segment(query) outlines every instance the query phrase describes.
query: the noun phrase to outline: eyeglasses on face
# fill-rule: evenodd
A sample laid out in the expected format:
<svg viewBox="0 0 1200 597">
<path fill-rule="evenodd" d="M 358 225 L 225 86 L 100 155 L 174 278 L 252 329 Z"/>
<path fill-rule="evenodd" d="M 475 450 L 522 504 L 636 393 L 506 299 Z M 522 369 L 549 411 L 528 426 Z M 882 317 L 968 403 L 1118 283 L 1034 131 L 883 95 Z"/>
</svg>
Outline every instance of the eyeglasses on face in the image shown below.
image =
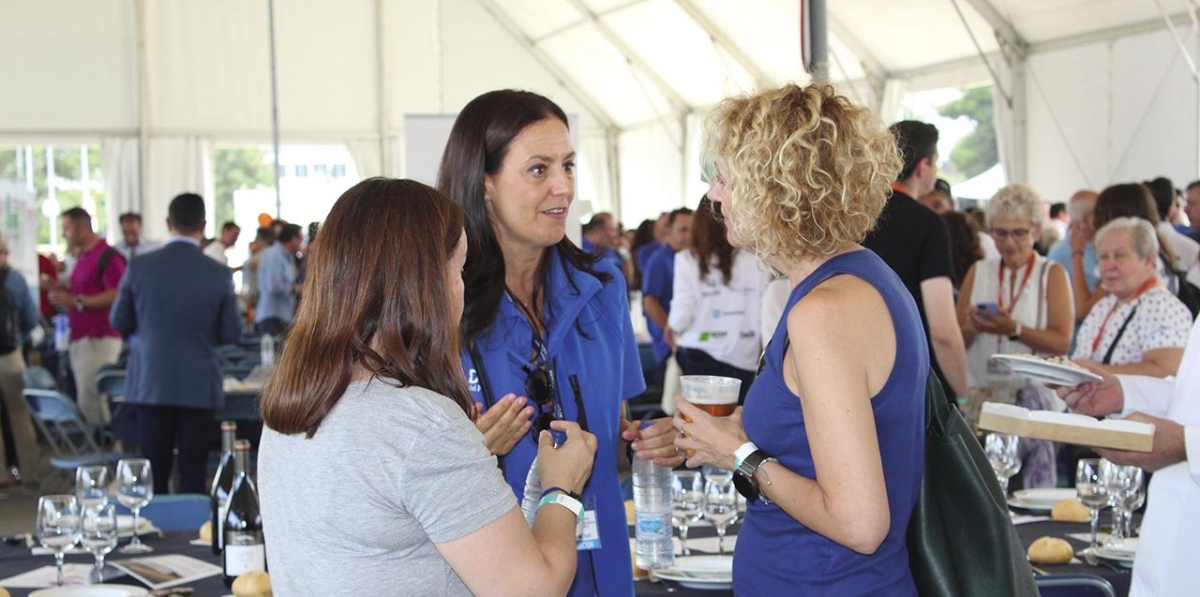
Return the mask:
<svg viewBox="0 0 1200 597">
<path fill-rule="evenodd" d="M 1011 238 L 1017 241 L 1022 241 L 1030 237 L 1033 231 L 1033 227 L 1025 228 L 1011 229 L 997 228 L 993 227 L 990 231 L 991 234 L 996 241 L 1002 241 Z"/>
</svg>

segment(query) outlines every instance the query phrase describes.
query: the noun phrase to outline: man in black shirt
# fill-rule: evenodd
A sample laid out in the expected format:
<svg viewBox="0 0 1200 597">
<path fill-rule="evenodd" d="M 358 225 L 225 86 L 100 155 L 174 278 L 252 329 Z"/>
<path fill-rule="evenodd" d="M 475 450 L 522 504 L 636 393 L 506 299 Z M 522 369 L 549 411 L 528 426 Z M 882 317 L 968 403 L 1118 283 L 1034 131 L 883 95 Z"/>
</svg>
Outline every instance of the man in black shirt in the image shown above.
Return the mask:
<svg viewBox="0 0 1200 597">
<path fill-rule="evenodd" d="M 901 121 L 890 127 L 904 158 L 904 167 L 893 186 L 893 191 L 875 227 L 862 244 L 875 252 L 896 272 L 915 299 L 923 321 L 930 346 L 931 362 L 950 399 L 968 396 L 963 336 L 957 320 L 951 280 L 951 245 L 947 226 L 941 217 L 914 199 L 931 192 L 937 179 L 937 149 L 938 131 L 933 125 L 914 121 Z"/>
</svg>

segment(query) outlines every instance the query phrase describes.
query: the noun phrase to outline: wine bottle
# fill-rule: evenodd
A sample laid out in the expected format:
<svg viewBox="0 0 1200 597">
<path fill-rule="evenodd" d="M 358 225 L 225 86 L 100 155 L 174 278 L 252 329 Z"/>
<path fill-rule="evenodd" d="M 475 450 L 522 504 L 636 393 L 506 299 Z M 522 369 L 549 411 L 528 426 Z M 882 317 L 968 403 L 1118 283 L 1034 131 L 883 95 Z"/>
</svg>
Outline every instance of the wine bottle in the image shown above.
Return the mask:
<svg viewBox="0 0 1200 597">
<path fill-rule="evenodd" d="M 224 512 L 232 489 L 236 474 L 234 460 L 234 444 L 236 440 L 236 421 L 225 421 L 221 423 L 222 445 L 222 454 L 215 474 L 210 492 L 211 509 L 212 549 L 214 555 L 220 555 L 223 547 L 223 528 Z"/>
<path fill-rule="evenodd" d="M 248 473 L 250 442 L 245 440 L 238 440 L 235 444 L 235 458 L 236 478 L 224 513 L 223 530 L 224 538 L 223 561 L 224 582 L 228 588 L 238 576 L 250 571 L 266 571 L 265 545 L 262 522 L 256 488 Z"/>
</svg>

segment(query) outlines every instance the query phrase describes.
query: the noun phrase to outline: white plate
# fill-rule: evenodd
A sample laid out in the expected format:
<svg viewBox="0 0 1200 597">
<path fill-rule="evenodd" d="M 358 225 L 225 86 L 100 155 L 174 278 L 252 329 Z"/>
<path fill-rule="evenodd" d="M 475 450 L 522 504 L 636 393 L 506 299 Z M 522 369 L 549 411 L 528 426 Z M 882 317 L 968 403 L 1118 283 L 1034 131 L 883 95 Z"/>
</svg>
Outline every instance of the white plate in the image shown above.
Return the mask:
<svg viewBox="0 0 1200 597">
<path fill-rule="evenodd" d="M 1015 372 L 1038 382 L 1069 386 L 1073 386 L 1088 382 L 1099 382 L 1103 379 L 1094 373 L 1078 367 L 1050 362 L 1044 359 L 1037 357 L 1015 355 L 995 354 L 990 358 L 1004 363 Z"/>
<path fill-rule="evenodd" d="M 1132 565 L 1134 561 L 1135 555 L 1124 551 L 1116 551 L 1103 547 L 1097 547 L 1093 552 L 1095 556 L 1102 559 L 1114 561 L 1119 563 Z"/>
<path fill-rule="evenodd" d="M 1051 512 L 1053 508 L 1053 504 L 1048 504 L 1040 502 L 1032 502 L 1018 499 L 1014 497 L 1007 500 L 1009 506 L 1026 510 Z"/>
<path fill-rule="evenodd" d="M 676 582 L 686 588 L 701 590 L 728 590 L 732 588 L 732 576 L 720 577 L 715 577 L 695 576 L 672 569 L 668 569 L 660 571 L 655 571 L 654 575 L 661 579 Z"/>
<path fill-rule="evenodd" d="M 1035 503 L 1048 505 L 1052 507 L 1060 501 L 1066 499 L 1072 499 L 1077 497 L 1077 493 L 1075 489 L 1069 488 L 1032 488 L 1015 491 L 1013 495 L 1014 500 L 1027 503 Z"/>
<path fill-rule="evenodd" d="M 150 595 L 145 588 L 127 585 L 103 584 L 99 585 L 81 585 L 54 587 L 35 591 L 30 593 L 30 597 L 142 597 Z"/>
<path fill-rule="evenodd" d="M 732 556 L 682 556 L 675 558 L 674 564 L 670 570 L 694 576 L 721 578 L 732 578 Z"/>
</svg>

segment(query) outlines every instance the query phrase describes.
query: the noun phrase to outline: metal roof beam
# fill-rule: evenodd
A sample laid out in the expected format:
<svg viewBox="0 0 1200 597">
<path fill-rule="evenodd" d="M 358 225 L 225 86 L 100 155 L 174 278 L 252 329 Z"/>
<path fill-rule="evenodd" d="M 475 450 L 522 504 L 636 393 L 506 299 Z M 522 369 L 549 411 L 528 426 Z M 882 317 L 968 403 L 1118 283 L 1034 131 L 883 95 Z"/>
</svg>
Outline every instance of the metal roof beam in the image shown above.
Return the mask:
<svg viewBox="0 0 1200 597">
<path fill-rule="evenodd" d="M 989 0 L 965 0 L 992 28 L 996 36 L 1002 43 L 1006 44 L 1017 54 L 1016 58 L 1023 58 L 1028 50 L 1028 45 L 1009 20 L 994 7 Z"/>
<path fill-rule="evenodd" d="M 673 88 L 630 47 L 595 13 L 581 0 L 569 0 L 570 3 L 587 16 L 590 21 L 611 44 L 622 54 L 628 63 L 642 72 L 668 101 L 675 112 L 686 112 L 691 109 L 689 103 Z"/>
<path fill-rule="evenodd" d="M 525 34 L 516 23 L 498 4 L 495 0 L 477 0 L 481 6 L 491 14 L 531 55 L 541 65 L 598 120 L 608 129 L 619 129 L 613 116 L 593 99 L 584 89 Z"/>
<path fill-rule="evenodd" d="M 675 0 L 677 5 L 704 31 L 717 46 L 723 49 L 748 73 L 753 77 L 760 88 L 769 88 L 775 86 L 775 83 L 769 75 L 718 26 L 705 14 L 698 8 L 693 0 Z"/>
</svg>

